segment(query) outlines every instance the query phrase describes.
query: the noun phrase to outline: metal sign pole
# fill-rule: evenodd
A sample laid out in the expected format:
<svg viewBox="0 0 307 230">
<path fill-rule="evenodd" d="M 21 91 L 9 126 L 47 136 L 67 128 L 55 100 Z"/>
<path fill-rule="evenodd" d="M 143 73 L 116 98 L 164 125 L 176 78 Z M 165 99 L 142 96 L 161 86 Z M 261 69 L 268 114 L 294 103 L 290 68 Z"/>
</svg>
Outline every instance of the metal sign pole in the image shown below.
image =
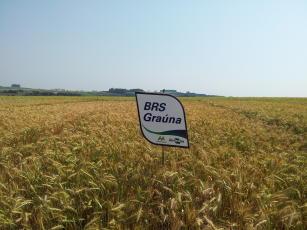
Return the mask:
<svg viewBox="0 0 307 230">
<path fill-rule="evenodd" d="M 164 148 L 166 147 L 162 146 L 162 165 L 164 166 L 165 161 L 165 157 Z"/>
</svg>

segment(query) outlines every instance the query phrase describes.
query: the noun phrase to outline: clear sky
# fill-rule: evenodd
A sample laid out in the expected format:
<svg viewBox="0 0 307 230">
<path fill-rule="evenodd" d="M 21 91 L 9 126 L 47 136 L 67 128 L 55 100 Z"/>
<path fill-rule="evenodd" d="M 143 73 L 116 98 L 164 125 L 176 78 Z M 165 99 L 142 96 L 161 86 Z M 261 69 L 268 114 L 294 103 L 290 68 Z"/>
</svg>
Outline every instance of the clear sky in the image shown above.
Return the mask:
<svg viewBox="0 0 307 230">
<path fill-rule="evenodd" d="M 146 90 L 156 90 L 164 88 L 230 96 L 294 96 L 307 97 L 307 0 L 301 0 L 252 0 L 209 0 L 190 1 L 182 0 L 128 0 L 67 1 L 61 0 L 44 1 L 40 0 L 34 1 L 0 0 L 0 85 L 9 85 L 13 83 L 19 83 L 26 87 L 45 88 L 56 88 L 94 90 L 106 90 L 111 87 L 134 88 L 142 88 Z"/>
</svg>

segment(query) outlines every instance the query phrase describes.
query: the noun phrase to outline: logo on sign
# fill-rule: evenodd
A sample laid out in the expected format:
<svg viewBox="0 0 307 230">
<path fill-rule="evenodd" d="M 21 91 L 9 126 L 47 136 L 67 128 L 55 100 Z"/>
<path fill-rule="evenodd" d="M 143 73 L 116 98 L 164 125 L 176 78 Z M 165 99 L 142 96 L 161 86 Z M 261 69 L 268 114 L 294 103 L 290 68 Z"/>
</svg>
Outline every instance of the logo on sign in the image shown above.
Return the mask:
<svg viewBox="0 0 307 230">
<path fill-rule="evenodd" d="M 162 143 L 166 143 L 165 137 L 163 136 L 159 136 L 157 140 L 157 142 Z"/>
</svg>

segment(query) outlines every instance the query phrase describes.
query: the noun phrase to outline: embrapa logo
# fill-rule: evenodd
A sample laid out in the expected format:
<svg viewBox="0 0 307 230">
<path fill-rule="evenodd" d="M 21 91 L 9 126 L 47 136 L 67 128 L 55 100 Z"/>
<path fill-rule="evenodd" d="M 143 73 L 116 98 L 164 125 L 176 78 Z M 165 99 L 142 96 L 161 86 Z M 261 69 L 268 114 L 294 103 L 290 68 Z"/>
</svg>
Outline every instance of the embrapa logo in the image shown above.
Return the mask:
<svg viewBox="0 0 307 230">
<path fill-rule="evenodd" d="M 169 138 L 169 141 L 172 142 L 177 143 L 175 144 L 180 144 L 184 142 L 184 141 L 178 138 Z"/>
</svg>

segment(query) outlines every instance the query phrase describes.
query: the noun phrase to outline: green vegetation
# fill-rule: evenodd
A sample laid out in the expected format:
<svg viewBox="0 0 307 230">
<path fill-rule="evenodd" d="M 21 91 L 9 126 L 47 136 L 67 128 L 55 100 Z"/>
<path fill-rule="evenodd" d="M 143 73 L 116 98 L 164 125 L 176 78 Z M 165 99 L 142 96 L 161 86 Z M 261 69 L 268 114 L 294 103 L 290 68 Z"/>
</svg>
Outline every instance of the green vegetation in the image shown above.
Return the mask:
<svg viewBox="0 0 307 230">
<path fill-rule="evenodd" d="M 111 88 L 107 91 L 87 91 L 77 90 L 51 89 L 41 89 L 23 88 L 17 84 L 12 84 L 11 87 L 6 87 L 0 86 L 0 96 L 57 96 L 127 96 L 134 97 L 135 92 L 144 92 L 144 90 L 140 89 Z M 159 92 L 165 92 L 177 96 L 193 97 L 200 96 L 211 96 L 204 94 L 198 94 L 190 92 L 184 92 L 186 93 L 179 92 L 175 90 L 162 90 Z"/>
</svg>

